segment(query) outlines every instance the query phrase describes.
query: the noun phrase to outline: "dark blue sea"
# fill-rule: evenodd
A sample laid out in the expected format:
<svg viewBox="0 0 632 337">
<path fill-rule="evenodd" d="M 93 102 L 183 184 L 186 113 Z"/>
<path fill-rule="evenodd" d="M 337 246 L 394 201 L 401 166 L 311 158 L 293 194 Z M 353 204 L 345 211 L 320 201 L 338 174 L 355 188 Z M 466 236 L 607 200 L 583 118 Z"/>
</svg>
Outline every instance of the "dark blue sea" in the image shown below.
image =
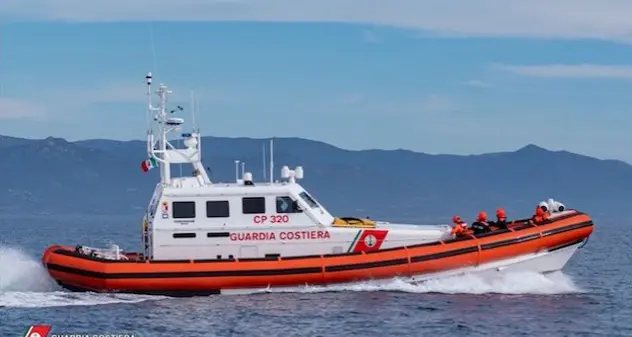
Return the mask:
<svg viewBox="0 0 632 337">
<path fill-rule="evenodd" d="M 141 224 L 139 217 L 4 217 L 0 221 L 0 337 L 23 336 L 28 326 L 35 324 L 51 324 L 54 333 L 103 335 L 130 333 L 142 336 L 458 336 L 632 336 L 632 233 L 627 222 L 596 222 L 596 229 L 589 243 L 575 255 L 563 273 L 546 276 L 534 274 L 512 274 L 491 279 L 463 276 L 417 285 L 410 285 L 394 280 L 384 287 L 368 283 L 356 287 L 310 288 L 294 292 L 184 298 L 168 298 L 155 296 L 111 295 L 67 292 L 56 287 L 41 266 L 40 257 L 46 246 L 53 243 L 82 244 L 101 246 L 117 243 L 127 250 L 138 250 Z"/>
</svg>

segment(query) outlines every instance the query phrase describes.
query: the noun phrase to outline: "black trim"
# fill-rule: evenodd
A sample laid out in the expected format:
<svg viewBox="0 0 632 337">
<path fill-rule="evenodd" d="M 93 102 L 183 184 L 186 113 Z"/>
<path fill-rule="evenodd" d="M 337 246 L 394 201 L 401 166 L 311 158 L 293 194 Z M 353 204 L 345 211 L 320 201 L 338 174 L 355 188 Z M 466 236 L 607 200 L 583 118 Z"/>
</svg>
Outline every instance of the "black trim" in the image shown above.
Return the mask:
<svg viewBox="0 0 632 337">
<path fill-rule="evenodd" d="M 242 270 L 214 271 L 178 272 L 162 272 L 140 273 L 104 273 L 84 270 L 48 263 L 47 267 L 52 270 L 101 279 L 119 279 L 142 278 L 188 278 L 211 277 L 233 277 L 256 276 L 286 275 L 303 274 L 322 273 L 322 267 L 310 267 L 282 269 Z"/>
<path fill-rule="evenodd" d="M 590 223 L 590 225 L 592 225 L 592 221 L 588 221 L 590 222 L 584 222 L 571 225 L 563 227 L 542 231 L 542 235 L 545 236 L 553 235 L 572 230 L 581 228 L 586 227 L 585 223 Z"/>
<path fill-rule="evenodd" d="M 222 293 L 219 289 L 203 290 L 196 291 L 196 290 L 147 290 L 142 289 L 138 290 L 127 290 L 117 290 L 117 293 L 130 293 L 144 295 L 164 296 L 175 297 L 191 297 L 204 296 L 217 295 Z M 90 289 L 57 281 L 60 286 L 70 291 L 75 292 L 96 292 Z"/>
<path fill-rule="evenodd" d="M 173 236 L 173 238 L 194 238 L 196 237 L 196 233 L 174 233 Z"/>
<path fill-rule="evenodd" d="M 481 249 L 483 250 L 487 250 L 502 247 L 511 245 L 539 239 L 540 237 L 539 233 L 535 233 L 533 234 L 517 238 L 501 241 L 489 243 L 481 245 Z"/>
<path fill-rule="evenodd" d="M 89 271 L 48 263 L 47 267 L 52 270 L 75 274 L 90 277 L 105 279 L 152 278 L 181 278 L 192 277 L 267 276 L 299 274 L 315 274 L 323 272 L 322 267 L 313 267 L 278 269 L 242 270 L 190 272 L 164 272 L 142 273 L 104 273 Z M 359 269 L 365 269 L 408 264 L 407 257 L 383 261 L 326 266 L 325 272 L 345 271 Z M 438 253 L 420 255 L 411 257 L 411 263 L 414 263 L 439 259 L 474 253 L 478 252 L 478 245 L 456 249 Z M 537 239 L 540 234 L 535 233 L 526 236 L 482 245 L 481 249 L 488 250 L 520 243 Z M 549 236 L 586 227 L 593 226 L 592 220 L 545 231 Z M 238 261 L 264 261 L 270 259 L 262 258 L 254 258 L 250 259 L 241 259 Z M 216 263 L 222 260 L 205 260 L 205 261 Z M 324 258 L 335 256 L 336 255 L 323 255 Z M 66 256 L 73 252 L 64 251 Z M 310 257 L 302 256 L 303 260 Z M 316 255 L 312 257 L 319 257 L 322 255 Z"/>
<path fill-rule="evenodd" d="M 582 243 L 585 239 L 580 239 L 575 241 L 559 245 L 548 249 L 548 252 L 553 252 L 562 249 L 578 244 Z"/>
<path fill-rule="evenodd" d="M 449 251 L 419 256 L 411 257 L 411 263 L 414 263 L 427 261 L 445 258 L 461 255 L 473 253 L 478 251 L 478 246 L 470 246 L 472 247 L 467 247 Z"/>
<path fill-rule="evenodd" d="M 207 238 L 214 238 L 229 237 L 230 235 L 230 233 L 228 232 L 208 232 L 207 234 Z"/>
</svg>

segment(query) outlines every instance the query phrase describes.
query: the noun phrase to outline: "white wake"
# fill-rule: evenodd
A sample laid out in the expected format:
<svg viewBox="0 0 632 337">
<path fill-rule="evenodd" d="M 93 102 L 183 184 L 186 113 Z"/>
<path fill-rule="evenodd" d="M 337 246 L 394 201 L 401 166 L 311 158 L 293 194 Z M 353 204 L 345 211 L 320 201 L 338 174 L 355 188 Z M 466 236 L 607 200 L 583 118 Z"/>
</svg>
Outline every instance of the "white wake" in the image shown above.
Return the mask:
<svg viewBox="0 0 632 337">
<path fill-rule="evenodd" d="M 550 295 L 576 293 L 584 292 L 569 277 L 560 272 L 553 273 L 545 275 L 533 272 L 513 272 L 504 274 L 486 275 L 469 274 L 430 280 L 418 283 L 410 283 L 400 279 L 396 279 L 385 281 L 369 281 L 351 285 L 307 286 L 291 289 L 269 289 L 262 292 L 320 292 L 343 291 L 388 291 L 397 292 L 420 293 L 467 294 L 501 294 L 524 295 Z"/>
<path fill-rule="evenodd" d="M 49 276 L 39 260 L 31 257 L 18 249 L 0 245 L 0 307 L 29 308 L 82 305 L 95 305 L 117 303 L 136 303 L 148 300 L 162 299 L 166 297 L 123 294 L 74 293 L 62 290 Z"/>
</svg>

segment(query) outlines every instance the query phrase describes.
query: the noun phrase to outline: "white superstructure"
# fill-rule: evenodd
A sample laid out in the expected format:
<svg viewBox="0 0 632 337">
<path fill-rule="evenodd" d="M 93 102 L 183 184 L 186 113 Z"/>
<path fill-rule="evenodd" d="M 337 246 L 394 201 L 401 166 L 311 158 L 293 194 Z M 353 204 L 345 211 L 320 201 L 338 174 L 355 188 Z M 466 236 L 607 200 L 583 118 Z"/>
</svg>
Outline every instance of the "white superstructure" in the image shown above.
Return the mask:
<svg viewBox="0 0 632 337">
<path fill-rule="evenodd" d="M 271 149 L 270 181 L 256 181 L 250 172 L 240 172 L 237 164 L 235 183 L 211 182 L 202 162 L 200 130 L 187 134 L 182 134 L 184 147 L 176 148 L 166 139 L 170 133 L 180 131 L 184 122 L 182 118 L 170 116 L 178 110 L 167 111 L 168 95 L 172 92 L 163 83 L 152 93 L 152 76 L 150 72 L 146 77 L 149 97 L 149 109 L 154 115 L 154 125 L 148 133 L 147 142 L 148 163 L 156 163 L 160 170 L 160 181 L 157 185 L 144 218 L 143 235 L 144 257 L 156 260 L 213 259 L 244 258 L 331 254 L 377 250 L 422 243 L 450 237 L 450 225 L 401 225 L 367 220 L 336 218 L 297 182 L 304 177 L 303 167 L 291 169 L 285 165 L 281 169 L 281 181 L 274 181 Z M 170 164 L 192 164 L 191 176 L 171 177 Z M 152 94 L 157 94 L 160 99 L 157 107 L 152 104 Z"/>
</svg>

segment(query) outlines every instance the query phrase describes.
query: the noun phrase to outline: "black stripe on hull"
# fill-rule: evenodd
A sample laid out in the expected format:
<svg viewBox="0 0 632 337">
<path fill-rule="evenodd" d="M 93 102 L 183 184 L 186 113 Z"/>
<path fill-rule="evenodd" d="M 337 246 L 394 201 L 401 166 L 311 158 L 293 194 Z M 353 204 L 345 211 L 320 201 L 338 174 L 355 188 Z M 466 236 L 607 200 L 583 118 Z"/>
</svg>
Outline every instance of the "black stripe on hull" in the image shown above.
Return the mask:
<svg viewBox="0 0 632 337">
<path fill-rule="evenodd" d="M 177 278 L 222 277 L 272 276 L 303 274 L 319 274 L 323 272 L 322 267 L 291 268 L 283 269 L 232 270 L 225 271 L 168 272 L 126 273 L 104 273 L 84 270 L 48 263 L 47 268 L 52 271 L 56 271 L 100 279 L 130 279 Z M 375 268 L 408 264 L 408 258 L 399 258 L 395 259 L 372 262 L 326 266 L 324 272 L 336 272 Z M 421 255 L 411 257 L 411 263 L 415 263 L 446 258 L 478 252 L 478 245 L 437 253 Z M 490 250 L 536 240 L 540 237 L 539 233 L 527 235 L 523 237 L 486 244 L 480 247 L 484 250 Z M 582 228 L 594 226 L 592 221 L 588 221 L 541 232 L 543 236 L 555 235 Z"/>
<path fill-rule="evenodd" d="M 206 296 L 217 295 L 221 294 L 221 291 L 217 289 L 213 289 L 211 290 L 198 290 L 200 291 L 192 290 L 126 290 L 108 291 L 108 293 L 131 293 L 139 295 L 168 296 L 169 297 L 187 297 Z M 65 289 L 74 292 L 100 292 L 97 291 L 57 281 L 58 284 Z"/>
</svg>

